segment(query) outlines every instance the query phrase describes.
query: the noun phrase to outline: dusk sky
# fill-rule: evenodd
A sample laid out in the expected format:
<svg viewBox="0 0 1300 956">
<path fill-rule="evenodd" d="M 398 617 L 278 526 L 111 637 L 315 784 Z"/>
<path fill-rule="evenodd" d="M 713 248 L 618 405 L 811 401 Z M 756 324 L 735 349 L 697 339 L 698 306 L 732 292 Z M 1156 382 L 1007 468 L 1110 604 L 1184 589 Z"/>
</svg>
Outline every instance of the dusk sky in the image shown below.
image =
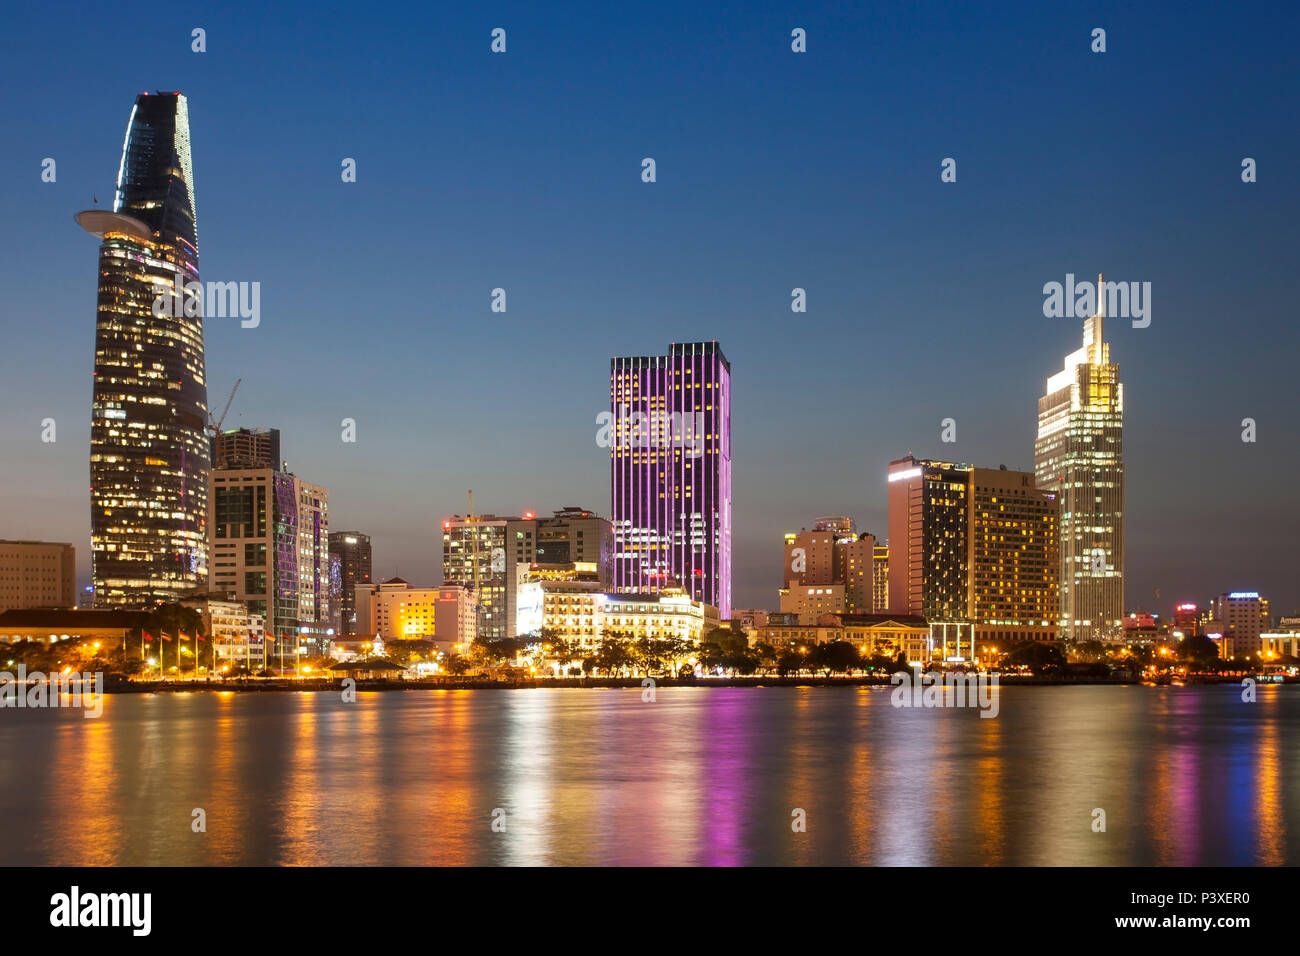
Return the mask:
<svg viewBox="0 0 1300 956">
<path fill-rule="evenodd" d="M 183 90 L 189 103 L 202 279 L 261 282 L 261 326 L 214 318 L 205 325 L 209 406 L 219 413 L 236 378 L 243 378 L 225 427 L 279 427 L 290 470 L 329 489 L 330 528 L 372 534 L 376 576 L 440 583 L 440 520 L 467 507 L 508 515 L 575 505 L 610 512 L 608 450 L 596 446 L 596 415 L 608 407 L 610 356 L 664 353 L 672 341 L 718 340 L 732 365 L 735 607 L 777 607 L 782 533 L 840 513 L 884 539 L 887 462 L 908 453 L 1032 471 L 1037 402 L 1046 380 L 1081 343 L 1082 320 L 1043 317 L 1043 285 L 1067 276 L 1152 283 L 1151 326 L 1111 320 L 1106 333 L 1125 388 L 1126 608 L 1162 609 L 1232 590 L 1261 590 L 1278 614 L 1300 607 L 1300 504 L 1297 125 L 1300 13 L 1289 3 L 1143 10 L 1132 4 L 896 4 L 880 10 L 810 14 L 800 4 L 640 5 L 488 4 L 466 13 L 422 4 L 301 5 L 235 14 L 211 5 L 122 3 L 11 7 L 0 40 L 5 228 L 0 235 L 0 537 L 73 542 L 82 584 L 89 583 L 89 436 L 98 244 L 72 220 L 94 197 L 109 208 L 131 104 L 141 90 Z M 791 313 L 792 288 L 807 289 L 808 313 Z M 507 53 L 489 52 L 492 28 L 507 30 Z M 1258 161 L 1258 183 L 1241 182 L 1242 158 Z M 955 418 L 958 442 L 940 442 L 940 421 Z M 1090 52 L 1092 28 L 1106 28 L 1107 52 Z M 944 157 L 957 159 L 957 182 L 939 181 Z M 192 28 L 206 29 L 207 53 L 191 53 Z M 656 159 L 657 183 L 641 182 L 642 157 Z M 357 420 L 357 443 L 341 442 L 342 418 Z M 493 288 L 506 288 L 508 312 L 490 311 Z M 357 183 L 340 181 L 343 158 L 356 158 Z M 57 442 L 41 443 L 42 419 L 57 420 Z M 807 53 L 791 52 L 793 28 L 807 30 Z M 41 182 L 43 158 L 57 160 L 57 182 Z M 1242 442 L 1242 419 L 1256 419 L 1258 442 Z"/>
</svg>

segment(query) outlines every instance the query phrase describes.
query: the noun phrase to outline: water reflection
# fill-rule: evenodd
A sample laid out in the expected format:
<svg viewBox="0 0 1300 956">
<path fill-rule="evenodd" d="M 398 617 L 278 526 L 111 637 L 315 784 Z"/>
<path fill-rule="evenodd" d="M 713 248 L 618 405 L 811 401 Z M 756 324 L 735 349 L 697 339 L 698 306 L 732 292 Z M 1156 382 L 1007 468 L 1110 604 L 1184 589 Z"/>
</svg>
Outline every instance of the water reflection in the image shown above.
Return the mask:
<svg viewBox="0 0 1300 956">
<path fill-rule="evenodd" d="M 1293 687 L 1262 686 L 1256 703 L 1243 703 L 1237 687 L 1153 688 L 1132 687 L 1002 688 L 999 717 L 981 720 L 974 709 L 891 708 L 888 688 L 658 688 L 652 703 L 637 689 L 361 693 L 352 704 L 331 693 L 110 695 L 98 721 L 71 710 L 0 710 L 0 861 L 7 864 L 352 865 L 727 865 L 750 864 L 999 865 L 1279 865 L 1300 863 L 1300 756 L 1284 743 L 1300 722 L 1300 693 Z M 1094 807 L 1106 810 L 1106 832 L 1092 828 Z M 205 811 L 206 832 L 195 832 L 194 809 Z M 791 825 L 798 810 L 807 822 L 803 833 Z"/>
</svg>

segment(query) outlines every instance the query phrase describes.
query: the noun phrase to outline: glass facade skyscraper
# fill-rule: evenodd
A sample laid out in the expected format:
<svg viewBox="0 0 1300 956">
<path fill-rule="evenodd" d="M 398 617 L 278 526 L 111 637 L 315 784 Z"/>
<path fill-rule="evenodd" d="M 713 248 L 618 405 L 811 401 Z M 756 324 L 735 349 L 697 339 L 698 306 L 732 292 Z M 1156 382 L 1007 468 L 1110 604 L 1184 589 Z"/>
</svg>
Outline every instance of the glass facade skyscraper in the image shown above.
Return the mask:
<svg viewBox="0 0 1300 956">
<path fill-rule="evenodd" d="M 673 344 L 668 355 L 612 358 L 611 363 L 612 422 L 610 429 L 614 588 L 620 593 L 654 593 L 678 587 L 693 599 L 716 607 L 722 620 L 731 617 L 731 535 L 730 366 L 717 342 Z"/>
<path fill-rule="evenodd" d="M 209 455 L 203 337 L 202 297 L 183 296 L 185 283 L 198 283 L 198 254 L 187 102 L 179 92 L 138 95 L 126 131 L 113 210 L 92 209 L 76 216 L 84 229 L 101 238 L 91 432 L 92 569 L 96 606 L 131 606 L 166 600 L 207 584 L 206 516 Z M 175 290 L 176 298 L 160 297 L 163 290 Z"/>
<path fill-rule="evenodd" d="M 1084 322 L 1083 347 L 1067 356 L 1062 370 L 1048 379 L 1045 394 L 1038 402 L 1038 429 L 1035 447 L 1035 471 L 1037 487 L 1056 494 L 1059 507 L 1060 589 L 1061 634 L 1067 641 L 1122 640 L 1124 552 L 1124 469 L 1122 451 L 1123 390 L 1118 365 L 1110 363 L 1108 346 L 1102 338 L 1105 313 L 1104 280 L 1099 276 L 1097 314 Z"/>
</svg>

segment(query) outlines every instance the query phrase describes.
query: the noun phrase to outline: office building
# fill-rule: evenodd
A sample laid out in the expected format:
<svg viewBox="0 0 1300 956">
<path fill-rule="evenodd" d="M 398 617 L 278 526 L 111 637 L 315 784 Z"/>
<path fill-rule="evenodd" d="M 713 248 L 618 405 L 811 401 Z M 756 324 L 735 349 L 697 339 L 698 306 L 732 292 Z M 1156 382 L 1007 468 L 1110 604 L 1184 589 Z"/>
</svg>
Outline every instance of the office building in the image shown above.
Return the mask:
<svg viewBox="0 0 1300 956">
<path fill-rule="evenodd" d="M 75 586 L 75 549 L 71 544 L 20 540 L 0 540 L 0 612 L 12 609 L 41 608 L 75 608 L 78 602 Z"/>
<path fill-rule="evenodd" d="M 289 668 L 297 656 L 319 656 L 326 653 L 331 633 L 329 597 L 328 494 L 325 488 L 309 483 L 288 472 L 267 468 L 218 470 L 212 473 L 209 514 L 212 531 L 212 591 L 229 592 L 265 621 L 268 643 L 268 667 Z"/>
<path fill-rule="evenodd" d="M 367 632 L 357 630 L 357 620 L 355 588 L 372 583 L 372 552 L 370 536 L 354 531 L 339 531 L 329 533 L 329 549 L 332 558 L 338 558 L 337 584 L 333 587 L 338 595 L 338 607 L 336 632 L 344 636 Z M 333 584 L 334 572 L 330 571 Z"/>
<path fill-rule="evenodd" d="M 591 564 L 596 566 L 601 584 L 607 586 L 612 582 L 614 545 L 612 523 L 588 509 L 568 506 L 554 512 L 551 517 L 536 519 L 536 548 L 531 562 L 546 565 L 561 565 L 571 563 Z"/>
<path fill-rule="evenodd" d="M 133 607 L 171 600 L 208 582 L 207 527 L 208 413 L 204 355 L 202 298 L 184 294 L 198 283 L 198 252 L 187 102 L 181 93 L 142 93 L 137 97 L 128 123 L 112 210 L 95 208 L 78 213 L 77 222 L 100 240 L 90 455 L 92 574 L 97 607 Z"/>
<path fill-rule="evenodd" d="M 730 365 L 716 342 L 673 344 L 667 355 L 616 357 L 611 360 L 611 422 L 609 435 L 614 546 L 614 590 L 620 593 L 653 594 L 679 588 L 694 600 L 717 609 L 725 620 L 731 612 L 732 571 L 730 403 Z"/>
<path fill-rule="evenodd" d="M 471 517 L 454 516 L 443 522 L 443 584 L 470 587 L 475 595 L 477 611 L 476 640 L 488 642 L 513 637 L 513 621 L 508 620 L 508 607 L 517 590 L 518 563 L 531 564 L 535 549 L 535 524 L 524 519 L 484 514 Z"/>
<path fill-rule="evenodd" d="M 1098 279 L 1098 313 L 1084 323 L 1083 347 L 1067 356 L 1062 370 L 1048 378 L 1045 395 L 1038 400 L 1038 428 L 1035 446 L 1035 471 L 1038 487 L 1057 495 L 1059 510 L 1060 562 L 1060 596 L 1062 636 L 1069 641 L 1121 641 L 1124 600 L 1124 537 L 1123 390 L 1118 365 L 1110 362 L 1109 347 L 1103 337 L 1105 301 L 1103 276 Z"/>
<path fill-rule="evenodd" d="M 843 584 L 812 585 L 802 585 L 796 583 L 779 591 L 779 609 L 781 613 L 794 615 L 800 624 L 811 625 L 822 615 L 827 614 L 843 613 L 847 610 L 845 588 Z"/>
</svg>

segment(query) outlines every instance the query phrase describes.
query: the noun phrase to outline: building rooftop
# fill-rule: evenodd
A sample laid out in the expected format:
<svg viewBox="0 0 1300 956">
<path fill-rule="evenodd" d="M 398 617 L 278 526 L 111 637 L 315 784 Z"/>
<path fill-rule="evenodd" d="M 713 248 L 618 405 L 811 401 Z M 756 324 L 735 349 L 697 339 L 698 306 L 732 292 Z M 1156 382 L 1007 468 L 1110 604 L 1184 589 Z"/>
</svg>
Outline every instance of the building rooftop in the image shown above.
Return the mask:
<svg viewBox="0 0 1300 956">
<path fill-rule="evenodd" d="M 81 610 L 36 608 L 32 609 L 13 609 L 0 613 L 0 628 L 24 627 L 45 628 L 74 628 L 79 627 L 102 628 L 133 628 L 143 626 L 149 615 L 148 611 L 128 610 Z"/>
</svg>

